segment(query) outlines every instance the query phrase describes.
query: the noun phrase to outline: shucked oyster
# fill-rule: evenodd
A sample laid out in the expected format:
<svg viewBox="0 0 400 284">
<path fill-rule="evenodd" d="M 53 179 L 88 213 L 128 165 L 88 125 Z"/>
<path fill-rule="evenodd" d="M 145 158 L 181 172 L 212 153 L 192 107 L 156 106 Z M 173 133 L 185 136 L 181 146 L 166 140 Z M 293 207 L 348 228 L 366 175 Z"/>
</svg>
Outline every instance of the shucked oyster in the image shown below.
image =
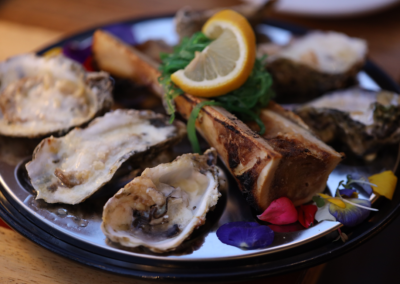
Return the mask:
<svg viewBox="0 0 400 284">
<path fill-rule="evenodd" d="M 112 86 L 108 73 L 98 72 L 87 73 L 80 64 L 63 56 L 49 57 L 40 57 L 33 54 L 26 54 L 11 58 L 0 63 L 0 134 L 8 136 L 21 137 L 39 137 L 58 132 L 65 132 L 74 127 L 88 122 L 101 113 L 110 109 L 112 102 L 111 90 Z"/>
<path fill-rule="evenodd" d="M 396 94 L 386 91 L 369 91 L 357 88 L 331 93 L 308 103 L 297 109 L 296 112 L 315 132 L 324 142 L 329 142 L 338 139 L 348 145 L 352 152 L 361 156 L 367 154 L 376 152 L 382 146 L 386 144 L 397 143 L 400 141 L 400 96 Z"/>
<path fill-rule="evenodd" d="M 283 95 L 293 102 L 299 102 L 316 97 L 329 91 L 354 85 L 356 81 L 356 75 L 362 67 L 364 63 L 367 51 L 367 46 L 365 41 L 357 38 L 352 38 L 340 33 L 334 32 L 323 32 L 317 31 L 295 39 L 288 45 L 284 47 L 276 47 L 272 48 L 268 44 L 259 46 L 258 53 L 271 55 L 267 58 L 267 69 L 273 75 L 274 87 L 278 93 Z"/>
<path fill-rule="evenodd" d="M 145 246 L 155 252 L 160 252 L 173 250 L 183 242 L 194 230 L 205 222 L 205 216 L 210 207 L 215 206 L 219 197 L 217 171 L 215 166 L 217 155 L 215 149 L 207 150 L 204 155 L 192 154 L 184 154 L 171 163 L 167 164 L 162 164 L 156 167 L 146 169 L 140 177 L 135 178 L 106 203 L 103 213 L 103 222 L 101 227 L 105 235 L 112 241 L 127 247 Z"/>
<path fill-rule="evenodd" d="M 156 151 L 161 151 L 179 140 L 186 133 L 183 123 L 177 121 L 173 125 L 169 125 L 167 117 L 148 111 L 122 110 L 116 110 L 94 120 L 84 129 L 76 128 L 64 137 L 58 138 L 51 137 L 45 139 L 38 145 L 33 154 L 33 159 L 26 166 L 32 185 L 38 193 L 37 199 L 43 199 L 49 203 L 57 203 L 76 204 L 82 202 L 109 181 L 123 162 L 129 159 L 136 159 L 140 164 L 147 155 L 154 155 Z"/>
</svg>

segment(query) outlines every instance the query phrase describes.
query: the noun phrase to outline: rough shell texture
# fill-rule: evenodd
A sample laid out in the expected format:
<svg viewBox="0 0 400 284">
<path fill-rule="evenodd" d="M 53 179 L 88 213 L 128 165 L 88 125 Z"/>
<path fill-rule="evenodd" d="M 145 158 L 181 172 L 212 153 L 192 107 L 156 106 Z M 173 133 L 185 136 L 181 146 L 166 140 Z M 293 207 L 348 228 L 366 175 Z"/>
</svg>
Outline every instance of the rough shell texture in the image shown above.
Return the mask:
<svg viewBox="0 0 400 284">
<path fill-rule="evenodd" d="M 155 252 L 161 252 L 174 250 L 192 233 L 194 229 L 204 224 L 206 214 L 210 208 L 216 205 L 219 197 L 217 171 L 215 164 L 217 159 L 215 149 L 207 150 L 204 155 L 192 154 L 184 154 L 171 163 L 163 164 L 153 168 L 146 169 L 141 176 L 136 178 L 119 191 L 115 196 L 108 201 L 104 207 L 102 229 L 105 235 L 112 241 L 127 247 L 144 246 Z"/>
<path fill-rule="evenodd" d="M 271 73 L 274 83 L 274 88 L 283 99 L 295 103 L 311 99 L 328 91 L 344 88 L 357 83 L 356 76 L 364 64 L 367 48 L 365 41 L 355 38 L 351 38 L 343 34 L 334 32 L 320 32 L 316 31 L 295 39 L 290 42 L 287 46 L 271 48 L 272 47 L 267 45 L 259 47 L 258 52 L 261 54 L 266 53 L 270 55 L 267 59 L 267 70 Z"/>
<path fill-rule="evenodd" d="M 400 141 L 400 99 L 399 95 L 385 91 L 369 91 L 357 88 L 331 93 L 304 105 L 295 111 L 314 131 L 324 142 L 331 142 L 339 140 L 346 144 L 354 154 L 361 156 L 375 152 L 380 149 L 383 145 L 397 143 Z"/>
<path fill-rule="evenodd" d="M 38 193 L 37 198 L 42 199 L 49 203 L 56 203 L 77 204 L 89 197 L 111 179 L 122 163 L 128 160 L 132 162 L 142 163 L 148 156 L 153 156 L 179 141 L 185 134 L 185 126 L 177 120 L 173 125 L 168 124 L 168 119 L 162 115 L 150 111 L 116 110 L 94 120 L 84 129 L 76 128 L 67 135 L 60 138 L 49 137 L 45 139 L 38 145 L 33 154 L 33 159 L 26 166 L 32 185 Z"/>
<path fill-rule="evenodd" d="M 113 102 L 111 93 L 112 83 L 107 72 L 86 72 L 80 64 L 63 56 L 47 57 L 42 57 L 31 54 L 24 54 L 9 59 L 0 63 L 0 134 L 7 136 L 20 137 L 41 137 L 53 134 L 62 134 L 74 127 L 83 125 L 99 115 L 110 109 Z"/>
<path fill-rule="evenodd" d="M 207 20 L 215 14 L 227 8 L 218 8 L 209 10 L 201 11 L 194 10 L 190 7 L 184 7 L 177 12 L 174 19 L 175 23 L 176 31 L 181 39 L 184 37 L 190 37 L 196 32 L 200 31 Z M 275 1 L 267 1 L 258 1 L 250 2 L 240 5 L 230 7 L 229 9 L 233 10 L 241 14 L 246 17 L 252 26 L 254 27 L 260 23 L 265 16 L 265 12 L 272 7 Z"/>
</svg>

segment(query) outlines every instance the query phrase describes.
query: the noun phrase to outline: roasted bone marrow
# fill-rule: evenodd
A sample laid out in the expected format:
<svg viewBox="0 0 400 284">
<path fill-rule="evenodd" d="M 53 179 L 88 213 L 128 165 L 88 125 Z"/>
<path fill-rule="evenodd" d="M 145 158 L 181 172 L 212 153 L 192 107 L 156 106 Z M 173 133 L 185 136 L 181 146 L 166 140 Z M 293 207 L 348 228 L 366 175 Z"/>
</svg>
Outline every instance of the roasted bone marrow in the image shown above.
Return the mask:
<svg viewBox="0 0 400 284">
<path fill-rule="evenodd" d="M 240 189 L 252 206 L 259 211 L 265 210 L 269 205 L 273 197 L 291 195 L 296 204 L 310 200 L 312 195 L 324 190 L 327 176 L 342 159 L 342 155 L 338 153 L 314 137 L 301 120 L 291 112 L 284 112 L 288 120 L 292 119 L 299 120 L 297 124 L 302 125 L 304 133 L 301 140 L 308 141 L 298 148 L 306 150 L 309 144 L 318 148 L 316 152 L 320 151 L 322 157 L 326 151 L 328 158 L 318 161 L 324 165 L 323 177 L 312 175 L 322 182 L 308 182 L 307 187 L 305 180 L 302 189 L 306 188 L 306 193 L 295 197 L 294 190 L 299 183 L 288 174 L 282 176 L 283 180 L 278 184 L 277 173 L 278 169 L 289 169 L 290 164 L 297 162 L 298 156 L 287 155 L 283 158 L 282 153 L 274 149 L 274 145 L 223 108 L 214 106 L 206 106 L 202 108 L 195 126 L 211 147 L 216 149 L 221 159 L 236 180 Z M 119 67 L 115 64 L 110 67 L 111 61 L 102 62 L 105 56 L 102 52 L 107 51 L 107 58 L 127 58 L 132 65 L 129 72 L 119 74 L 136 82 L 140 83 L 139 77 L 152 79 L 146 83 L 158 96 L 163 97 L 163 90 L 157 79 L 160 75 L 156 63 L 138 51 L 116 39 L 111 35 L 98 30 L 94 35 L 94 55 L 100 66 L 110 73 Z M 192 110 L 202 99 L 184 93 L 175 99 L 176 109 L 187 120 Z M 285 128 L 287 137 L 299 135 L 295 129 Z M 299 140 L 292 140 L 296 147 Z M 273 124 L 270 118 L 265 124 Z M 276 186 L 272 187 L 274 180 Z M 279 119 L 275 117 L 271 119 Z"/>
</svg>

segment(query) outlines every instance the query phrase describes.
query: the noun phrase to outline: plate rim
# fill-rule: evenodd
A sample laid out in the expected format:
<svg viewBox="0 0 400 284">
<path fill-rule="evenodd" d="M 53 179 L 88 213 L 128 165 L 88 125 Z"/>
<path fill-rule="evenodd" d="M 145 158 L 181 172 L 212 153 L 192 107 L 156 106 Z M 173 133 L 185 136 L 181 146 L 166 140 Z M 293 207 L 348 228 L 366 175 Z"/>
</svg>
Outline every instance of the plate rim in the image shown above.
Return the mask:
<svg viewBox="0 0 400 284">
<path fill-rule="evenodd" d="M 289 264 L 282 263 L 289 258 L 284 257 L 276 261 L 274 267 L 268 266 L 271 256 L 284 255 L 295 250 L 293 249 L 264 256 L 254 256 L 258 263 L 245 270 L 239 270 L 233 274 L 231 270 L 220 269 L 219 272 L 209 268 L 204 268 L 209 272 L 193 273 L 181 273 L 166 271 L 137 269 L 130 267 L 123 265 L 122 261 L 85 250 L 61 239 L 35 224 L 15 208 L 6 197 L 0 188 L 0 217 L 13 229 L 27 238 L 43 247 L 64 257 L 95 268 L 122 275 L 151 280 L 155 277 L 164 280 L 177 280 L 204 281 L 204 279 L 221 281 L 245 279 L 256 279 L 268 276 L 285 273 L 313 266 L 337 257 L 357 247 L 372 238 L 383 229 L 400 214 L 400 202 L 386 215 L 367 231 L 345 243 L 323 252 L 316 256 L 312 254 L 306 257 L 303 252 L 291 257 L 293 261 Z M 41 54 L 55 47 L 80 37 L 91 36 L 96 29 L 109 25 L 121 23 L 132 24 L 149 20 L 173 17 L 172 13 L 129 19 L 97 26 L 78 33 L 71 34 L 41 49 L 36 53 Z M 400 93 L 400 87 L 381 69 L 368 59 L 363 70 L 370 76 L 383 88 Z M 309 29 L 276 20 L 264 20 L 263 23 L 287 30 L 297 35 L 306 33 Z M 103 263 L 107 259 L 120 264 Z M 140 262 L 135 265 L 141 267 L 144 262 Z M 235 260 L 236 265 L 244 260 Z M 308 246 L 318 240 L 301 246 Z"/>
</svg>

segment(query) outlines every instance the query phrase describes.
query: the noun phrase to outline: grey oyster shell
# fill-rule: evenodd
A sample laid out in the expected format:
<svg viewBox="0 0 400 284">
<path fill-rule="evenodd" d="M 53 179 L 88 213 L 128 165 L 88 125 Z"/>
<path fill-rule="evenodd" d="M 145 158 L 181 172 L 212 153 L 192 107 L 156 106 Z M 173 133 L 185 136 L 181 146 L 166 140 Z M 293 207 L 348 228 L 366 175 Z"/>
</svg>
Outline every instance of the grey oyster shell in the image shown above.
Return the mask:
<svg viewBox="0 0 400 284">
<path fill-rule="evenodd" d="M 273 88 L 277 92 L 284 102 L 297 103 L 306 101 L 314 98 L 327 92 L 348 87 L 357 83 L 356 76 L 363 66 L 366 58 L 367 48 L 365 41 L 355 38 L 351 38 L 343 34 L 334 32 L 324 32 L 316 31 L 294 39 L 286 46 L 280 46 L 268 44 L 259 46 L 258 51 L 259 55 L 268 54 L 266 67 L 273 77 Z"/>
<path fill-rule="evenodd" d="M 295 111 L 312 129 L 320 138 L 323 142 L 331 142 L 339 140 L 348 145 L 351 151 L 359 156 L 375 153 L 383 146 L 387 144 L 392 144 L 400 142 L 400 98 L 398 94 L 393 93 L 386 91 L 369 91 L 358 88 L 354 88 L 346 90 L 340 91 L 327 94 L 296 109 Z"/>
<path fill-rule="evenodd" d="M 94 120 L 85 128 L 76 128 L 63 137 L 59 138 L 50 137 L 43 140 L 34 151 L 32 161 L 25 165 L 32 184 L 37 193 L 37 199 L 43 199 L 48 203 L 55 203 L 76 204 L 82 202 L 93 194 L 110 180 L 125 161 L 129 160 L 131 163 L 144 164 L 148 158 L 152 158 L 176 143 L 186 134 L 185 126 L 182 122 L 176 121 L 172 124 L 168 124 L 168 117 L 149 111 L 123 110 L 116 110 Z"/>
<path fill-rule="evenodd" d="M 61 135 L 67 132 L 74 127 L 84 125 L 97 116 L 101 115 L 110 109 L 113 102 L 112 95 L 112 83 L 108 74 L 104 72 L 86 72 L 82 65 L 61 55 L 50 57 L 43 57 L 32 54 L 23 54 L 9 59 L 0 63 L 0 134 L 12 137 L 25 137 L 29 138 L 49 136 L 50 134 Z"/>
<path fill-rule="evenodd" d="M 101 228 L 104 234 L 112 241 L 127 247 L 133 247 L 144 246 L 155 252 L 162 252 L 174 250 L 198 227 L 204 224 L 206 215 L 210 208 L 216 205 L 220 195 L 218 188 L 218 171 L 215 165 L 217 158 L 217 151 L 212 148 L 202 155 L 196 154 L 185 154 L 176 158 L 173 162 L 159 165 L 153 168 L 146 169 L 141 176 L 134 179 L 112 197 L 106 204 L 103 211 L 103 221 Z"/>
</svg>

